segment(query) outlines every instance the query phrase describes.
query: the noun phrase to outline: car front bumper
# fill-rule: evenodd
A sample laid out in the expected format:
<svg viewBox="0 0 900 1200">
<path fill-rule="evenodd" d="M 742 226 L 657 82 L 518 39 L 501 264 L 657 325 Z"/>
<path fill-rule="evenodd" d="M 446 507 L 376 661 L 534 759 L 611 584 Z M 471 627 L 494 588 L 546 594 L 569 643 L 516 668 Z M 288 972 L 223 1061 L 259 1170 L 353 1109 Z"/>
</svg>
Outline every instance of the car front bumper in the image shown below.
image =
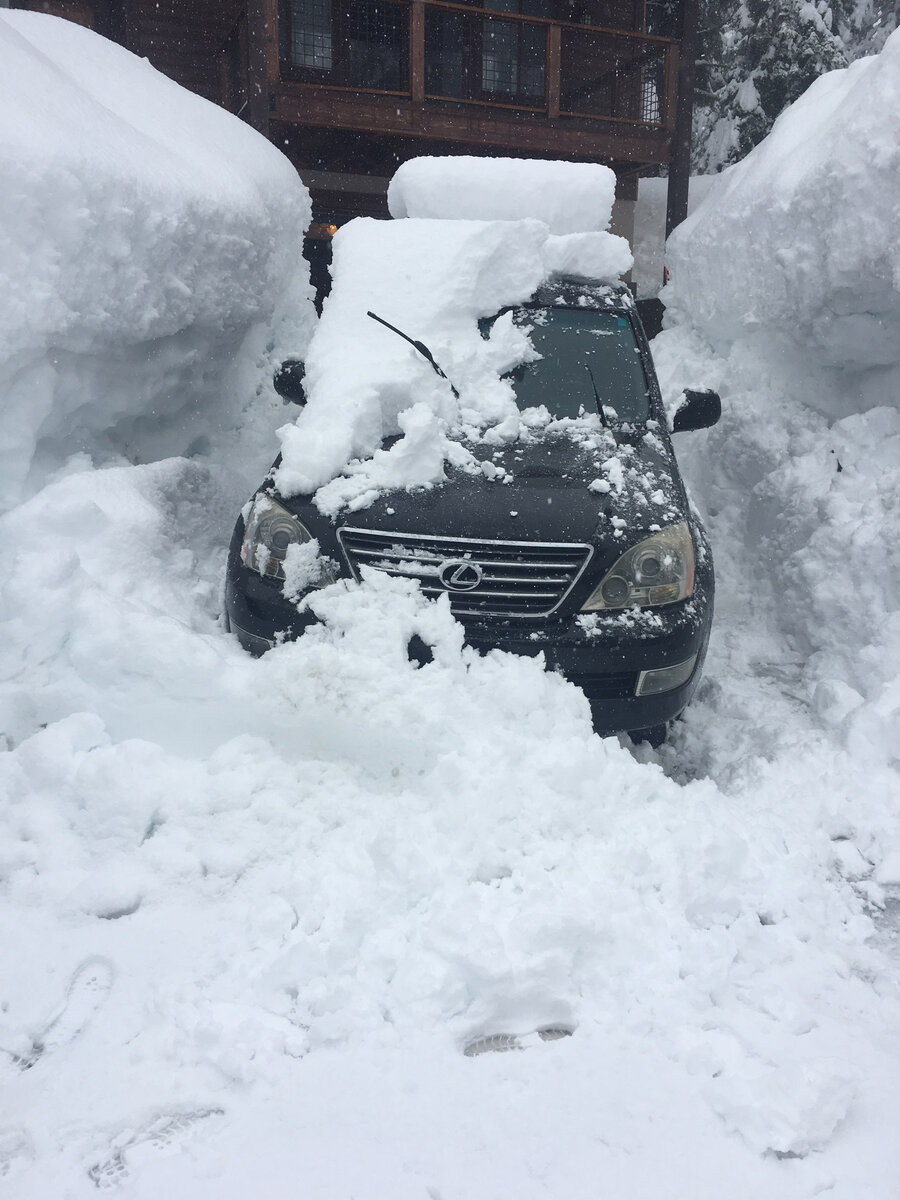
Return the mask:
<svg viewBox="0 0 900 1200">
<path fill-rule="evenodd" d="M 505 620 L 463 622 L 467 643 L 481 654 L 496 650 L 532 657 L 543 653 L 548 668 L 560 673 L 583 690 L 591 706 L 595 728 L 602 733 L 643 730 L 663 725 L 678 715 L 689 702 L 701 675 L 712 619 L 712 570 L 699 574 L 693 596 L 687 601 L 652 610 L 561 617 L 536 624 Z M 238 554 L 240 542 L 236 535 L 229 561 L 225 596 L 228 625 L 245 649 L 258 656 L 280 642 L 296 639 L 317 619 L 309 612 L 301 614 L 282 597 L 279 587 L 241 565 Z M 641 694 L 649 686 L 672 683 L 664 689 Z"/>
</svg>

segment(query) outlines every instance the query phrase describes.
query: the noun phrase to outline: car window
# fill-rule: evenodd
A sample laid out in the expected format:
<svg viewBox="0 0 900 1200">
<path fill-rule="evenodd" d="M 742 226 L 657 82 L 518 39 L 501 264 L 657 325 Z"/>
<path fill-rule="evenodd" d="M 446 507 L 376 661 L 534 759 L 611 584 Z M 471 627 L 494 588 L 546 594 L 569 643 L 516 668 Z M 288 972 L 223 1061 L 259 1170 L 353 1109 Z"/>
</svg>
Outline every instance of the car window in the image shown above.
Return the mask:
<svg viewBox="0 0 900 1200">
<path fill-rule="evenodd" d="M 626 316 L 613 312 L 557 307 L 522 307 L 513 310 L 514 323 L 527 329 L 533 345 L 542 356 L 539 360 L 518 367 L 510 375 L 519 408 L 524 409 L 545 405 L 555 419 L 578 416 L 580 411 L 597 412 L 595 389 L 608 419 L 621 422 L 645 421 L 650 415 L 648 385 L 641 357 L 631 324 Z"/>
</svg>

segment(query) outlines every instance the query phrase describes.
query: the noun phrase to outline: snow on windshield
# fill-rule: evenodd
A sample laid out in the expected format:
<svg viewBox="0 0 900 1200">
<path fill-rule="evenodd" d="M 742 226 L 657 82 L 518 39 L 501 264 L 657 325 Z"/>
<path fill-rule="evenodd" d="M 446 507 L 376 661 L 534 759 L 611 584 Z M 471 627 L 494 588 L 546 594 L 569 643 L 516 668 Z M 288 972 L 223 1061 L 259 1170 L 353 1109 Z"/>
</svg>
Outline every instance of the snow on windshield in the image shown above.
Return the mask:
<svg viewBox="0 0 900 1200">
<path fill-rule="evenodd" d="M 274 478 L 282 496 L 315 492 L 317 506 L 327 514 L 367 504 L 386 489 L 434 484 L 443 478 L 445 461 L 465 467 L 468 452 L 451 435 L 475 436 L 489 427 L 504 426 L 508 440 L 518 436 L 518 413 L 512 387 L 500 376 L 535 355 L 526 334 L 507 319 L 496 321 L 487 340 L 479 333 L 478 320 L 530 297 L 544 279 L 563 269 L 600 279 L 615 280 L 632 262 L 625 240 L 604 232 L 555 235 L 539 220 L 501 221 L 407 219 L 389 222 L 358 218 L 339 231 L 334 240 L 333 285 L 306 359 L 307 405 L 295 422 L 280 431 L 283 458 Z M 449 385 L 412 346 L 366 315 L 370 310 L 427 346 L 460 394 L 456 401 Z M 383 439 L 402 433 L 402 440 L 387 450 L 381 448 Z"/>
<path fill-rule="evenodd" d="M 900 1163 L 897 1122 L 900 879 L 897 570 L 898 422 L 891 368 L 874 355 L 851 376 L 821 363 L 816 338 L 773 351 L 782 319 L 778 290 L 731 339 L 714 326 L 719 276 L 709 273 L 699 224 L 675 282 L 710 301 L 655 341 L 670 400 L 682 385 L 719 385 L 726 409 L 721 428 L 681 437 L 679 453 L 716 548 L 717 617 L 702 691 L 659 752 L 592 736 L 585 697 L 535 658 L 469 652 L 445 602 L 425 602 L 412 578 L 334 585 L 315 596 L 318 627 L 255 661 L 226 633 L 220 616 L 223 561 L 234 518 L 269 462 L 274 440 L 266 341 L 242 340 L 234 362 L 249 386 L 218 435 L 185 457 L 154 461 L 169 416 L 158 402 L 174 385 L 212 421 L 208 380 L 218 379 L 220 343 L 170 336 L 202 301 L 205 329 L 257 322 L 294 251 L 292 174 L 265 143 L 234 122 L 244 185 L 201 200 L 182 172 L 166 192 L 116 140 L 112 159 L 132 164 L 134 187 L 89 160 L 82 178 L 36 116 L 60 71 L 38 74 L 47 55 L 120 80 L 137 99 L 156 74 L 70 23 L 3 10 L 0 75 L 40 131 L 31 158 L 6 156 L 18 203 L 0 207 L 0 273 L 14 281 L 16 349 L 0 355 L 0 414 L 10 462 L 31 462 L 38 413 L 57 413 L 35 381 L 58 378 L 57 311 L 87 348 L 66 373 L 84 424 L 55 424 L 55 479 L 0 518 L 0 1179 L 14 1200 L 96 1196 L 244 1200 L 248 1197 L 541 1198 L 604 1194 L 701 1200 L 895 1199 Z M 884 109 L 883 140 L 861 164 L 847 138 L 834 143 L 860 177 L 856 240 L 845 237 L 844 304 L 861 314 L 871 293 L 864 225 L 894 132 Z M 207 153 L 209 110 L 177 90 L 179 119 L 158 138 L 189 163 Z M 782 217 L 755 200 L 730 249 L 747 263 Z M 362 315 L 354 327 L 393 346 L 416 390 L 440 383 L 409 347 Z M 133 420 L 116 466 L 93 454 L 120 396 Z M 77 143 L 101 149 L 112 136 L 106 112 L 81 98 Z M 174 281 L 191 244 L 183 227 L 204 234 L 190 301 Z M 881 79 L 884 64 L 840 76 L 862 120 L 864 89 Z M 125 320 L 124 264 L 155 300 Z M 18 364 L 27 366 L 35 410 L 14 406 Z M 124 193 L 147 217 L 118 240 Z M 419 669 L 406 653 L 414 634 L 432 648 L 434 660 Z M 380 437 L 382 400 L 351 410 Z M 35 292 L 20 267 L 23 228 L 30 238 Z M 847 229 L 844 212 L 822 204 L 821 227 Z M 264 281 L 248 275 L 244 256 L 265 252 Z M 722 308 L 734 312 L 734 289 L 722 275 Z M 830 421 L 816 409 L 822 395 L 841 407 Z M 83 207 L 59 204 L 78 180 Z M 28 25 L 28 70 L 14 67 Z M 719 197 L 706 213 L 715 250 Z M 215 229 L 241 229 L 240 251 Z M 507 243 L 492 233 L 502 275 Z M 415 311 L 382 313 L 405 327 Z M 791 283 L 789 256 L 773 265 Z"/>
</svg>

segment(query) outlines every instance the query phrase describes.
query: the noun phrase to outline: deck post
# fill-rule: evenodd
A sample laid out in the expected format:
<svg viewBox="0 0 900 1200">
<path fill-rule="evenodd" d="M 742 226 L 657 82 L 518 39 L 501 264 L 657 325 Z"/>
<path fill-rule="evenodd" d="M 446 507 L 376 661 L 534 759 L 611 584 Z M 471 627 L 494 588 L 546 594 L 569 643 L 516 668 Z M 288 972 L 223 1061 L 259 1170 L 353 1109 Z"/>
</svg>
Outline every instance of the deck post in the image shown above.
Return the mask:
<svg viewBox="0 0 900 1200">
<path fill-rule="evenodd" d="M 267 138 L 269 131 L 269 62 L 273 36 L 277 67 L 277 7 L 268 0 L 247 0 L 248 70 L 248 103 L 247 108 L 249 124 Z"/>
<path fill-rule="evenodd" d="M 413 103 L 424 103 L 425 95 L 425 10 L 423 0 L 412 0 L 410 11 L 410 95 Z"/>
<path fill-rule="evenodd" d="M 667 195 L 666 237 L 687 217 L 688 201 L 695 69 L 698 41 L 698 0 L 682 0 L 682 32 L 678 68 L 678 92 L 674 134 L 671 140 L 671 151 Z"/>
<path fill-rule="evenodd" d="M 561 101 L 561 27 L 557 25 L 549 25 L 547 32 L 546 67 L 547 91 L 547 114 L 549 119 L 556 119 L 560 117 Z"/>
</svg>

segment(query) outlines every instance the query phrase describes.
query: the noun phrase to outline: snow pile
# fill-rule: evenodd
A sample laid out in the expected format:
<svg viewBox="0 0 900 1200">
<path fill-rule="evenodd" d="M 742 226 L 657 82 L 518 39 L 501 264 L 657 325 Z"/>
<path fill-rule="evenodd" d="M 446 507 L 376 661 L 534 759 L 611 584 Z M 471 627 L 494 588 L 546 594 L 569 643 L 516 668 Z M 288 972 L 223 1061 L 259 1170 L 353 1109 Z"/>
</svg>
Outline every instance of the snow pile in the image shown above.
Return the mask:
<svg viewBox="0 0 900 1200">
<path fill-rule="evenodd" d="M 460 155 L 441 157 L 421 156 L 399 166 L 388 189 L 388 209 L 394 218 L 431 218 L 482 220 L 518 220 L 531 218 L 544 221 L 556 235 L 607 231 L 615 196 L 615 174 L 610 168 L 599 164 Z"/>
<path fill-rule="evenodd" d="M 629 1195 L 717 1196 L 724 1176 L 737 1200 L 810 1194 L 830 1171 L 879 1200 L 878 1175 L 897 1159 L 872 1110 L 889 1103 L 893 1076 L 880 1037 L 894 1013 L 889 997 L 859 981 L 885 971 L 854 890 L 833 875 L 834 841 L 887 787 L 876 770 L 867 781 L 866 803 L 842 798 L 855 766 L 826 751 L 816 766 L 829 787 L 811 789 L 808 773 L 756 776 L 759 786 L 727 796 L 708 780 L 682 786 L 617 743 L 592 737 L 585 698 L 535 659 L 472 652 L 444 602 L 426 603 L 413 582 L 376 574 L 360 588 L 338 583 L 314 597 L 320 627 L 254 661 L 215 622 L 227 485 L 204 463 L 175 461 L 83 473 L 55 482 L 0 523 L 9 568 L 0 582 L 3 720 L 10 748 L 0 757 L 2 938 L 11 964 L 2 976 L 0 1161 L 20 1200 L 119 1186 L 125 1196 L 158 1196 L 169 1179 L 183 1196 L 246 1197 L 251 1165 L 258 1194 L 281 1195 L 301 1168 L 311 1198 L 358 1191 L 363 1166 L 379 1195 L 494 1194 L 499 1162 L 508 1189 L 525 1196 L 538 1176 L 547 1195 L 577 1194 L 578 1180 L 624 1176 Z M 434 661 L 419 669 L 405 654 L 413 634 L 432 646 Z M 522 1054 L 464 1057 L 494 1040 L 522 1047 Z M 799 1156 L 786 1174 L 774 1153 Z M 546 1042 L 537 1030 L 571 1035 Z"/>
<path fill-rule="evenodd" d="M 666 251 L 673 282 L 665 297 L 671 313 L 691 318 L 718 346 L 757 329 L 815 355 L 819 362 L 845 371 L 896 368 L 900 358 L 900 139 L 897 135 L 897 113 L 900 109 L 900 34 L 893 34 L 879 55 L 819 78 L 798 101 L 779 118 L 769 138 L 749 156 L 719 178 L 702 206 L 673 234 Z"/>
<path fill-rule="evenodd" d="M 870 761 L 894 762 L 900 738 L 900 547 L 894 534 L 900 487 L 900 238 L 897 203 L 900 186 L 900 149 L 894 116 L 900 94 L 900 35 L 893 35 L 881 55 L 821 79 L 779 120 L 770 138 L 712 188 L 706 201 L 670 241 L 673 284 L 663 293 L 677 325 L 660 335 L 654 346 L 665 390 L 702 379 L 720 387 L 725 411 L 723 423 L 709 433 L 693 465 L 713 513 L 713 545 L 722 546 L 716 527 L 740 532 L 734 585 L 754 593 L 787 644 L 781 670 L 815 721 L 834 741 Z"/>
<path fill-rule="evenodd" d="M 452 438 L 503 425 L 507 440 L 517 436 L 519 417 L 511 384 L 499 376 L 535 355 L 525 332 L 513 326 L 511 316 L 495 322 L 488 340 L 481 336 L 477 319 L 495 315 L 500 308 L 527 300 L 545 279 L 557 274 L 612 282 L 631 267 L 632 258 L 625 239 L 603 232 L 555 234 L 540 220 L 442 220 L 411 217 L 394 223 L 359 218 L 341 229 L 334 239 L 333 287 L 305 361 L 308 403 L 294 424 L 280 430 L 283 459 L 275 478 L 281 494 L 316 493 L 316 503 L 325 514 L 364 506 L 383 490 L 439 483 L 447 461 L 466 467 L 472 456 Z M 429 348 L 459 394 L 408 343 L 366 315 L 371 310 Z M 516 168 L 547 167 L 554 182 L 567 180 L 566 163 L 509 163 Z M 426 170 L 420 183 L 423 195 L 444 177 Z M 389 450 L 382 449 L 383 438 L 404 435 Z M 423 160 L 429 163 L 481 163 L 485 160 Z M 488 183 L 493 186 L 492 170 L 507 160 L 489 160 Z"/>
<path fill-rule="evenodd" d="M 896 1016 L 900 969 L 887 915 L 900 894 L 896 578 L 897 412 L 886 404 L 860 412 L 848 388 L 842 417 L 830 425 L 812 404 L 824 390 L 837 403 L 837 377 L 799 344 L 772 353 L 773 324 L 712 350 L 704 330 L 682 323 L 656 340 L 665 385 L 718 384 L 726 403 L 722 429 L 682 437 L 677 447 L 710 524 L 718 568 L 717 619 L 701 693 L 660 753 L 592 737 L 585 698 L 536 659 L 472 653 L 444 603 L 424 602 L 413 581 L 377 574 L 358 588 L 340 582 L 315 595 L 318 628 L 254 661 L 224 630 L 219 613 L 225 547 L 272 413 L 246 410 L 223 463 L 226 438 L 186 459 L 94 469 L 85 460 L 0 519 L 0 1180 L 17 1200 L 94 1196 L 214 1198 L 306 1196 L 538 1198 L 611 1194 L 637 1198 L 895 1200 L 900 1147 L 889 1134 L 900 1100 Z M 404 221 L 381 226 L 398 258 L 370 258 L 364 221 L 338 237 L 338 278 L 369 280 L 401 328 L 420 314 L 396 282 L 415 267 L 441 286 L 416 298 L 439 359 L 479 310 L 543 277 L 546 226 Z M 374 303 L 352 286 L 355 343 L 329 332 L 349 386 L 332 397 L 364 439 L 380 437 L 384 411 L 414 433 L 456 408 L 451 392 L 402 341 L 363 315 Z M 388 346 L 398 356 L 371 401 L 353 406 L 366 367 Z M 104 303 L 105 277 L 86 274 L 85 312 Z M 30 454 L 19 415 L 0 409 L 11 442 Z M 431 646 L 434 660 L 418 668 L 406 654 L 413 635 Z M 161 324 L 183 312 L 177 289 L 161 295 Z M 521 353 L 502 328 L 489 355 Z M 460 355 L 461 417 L 474 408 Z M 96 417 L 109 419 L 109 394 L 98 391 Z M 310 434 L 326 435 L 310 400 Z M 510 228 L 529 250 L 510 256 Z M 746 240 L 766 237 L 758 213 Z M 311 375 L 332 369 L 310 352 Z M 197 375 L 220 366 L 198 357 Z"/>
<path fill-rule="evenodd" d="M 293 287 L 301 335 L 303 286 L 298 275 L 302 234 L 311 214 L 308 195 L 287 160 L 242 122 L 163 77 L 146 62 L 69 21 L 5 9 L 0 21 L 0 179 L 0 290 L 4 314 L 0 335 L 0 404 L 5 428 L 0 453 L 0 505 L 13 502 L 78 450 L 97 457 L 149 457 L 188 449 L 194 441 L 232 423 L 256 382 L 251 366 L 266 341 L 263 327 Z"/>
</svg>

